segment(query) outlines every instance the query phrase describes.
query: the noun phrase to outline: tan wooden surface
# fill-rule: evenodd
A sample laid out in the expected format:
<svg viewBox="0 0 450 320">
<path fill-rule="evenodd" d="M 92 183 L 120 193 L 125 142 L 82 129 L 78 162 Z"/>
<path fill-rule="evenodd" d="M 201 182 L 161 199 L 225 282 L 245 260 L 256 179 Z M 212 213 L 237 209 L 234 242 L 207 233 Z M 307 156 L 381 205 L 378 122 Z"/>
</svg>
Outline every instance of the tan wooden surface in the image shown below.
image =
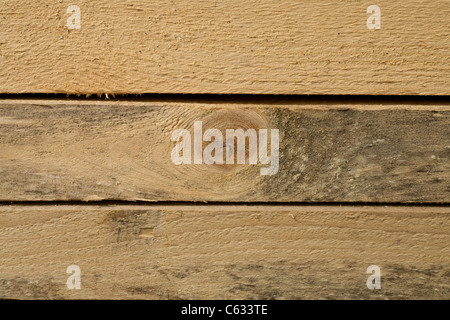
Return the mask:
<svg viewBox="0 0 450 320">
<path fill-rule="evenodd" d="M 221 1 L 199 0 L 174 1 L 112 0 L 39 0 L 31 1 L 2 0 L 0 7 L 0 93 L 236 93 L 265 94 L 341 94 L 394 95 L 449 95 L 450 81 L 450 0 L 379 0 L 375 1 L 291 0 L 229 0 Z M 381 30 L 369 30 L 366 24 L 370 15 L 365 10 L 374 3 L 381 8 Z M 68 7 L 75 4 L 81 8 L 81 29 L 68 30 L 67 19 L 72 15 L 66 13 Z"/>
<path fill-rule="evenodd" d="M 450 208 L 437 207 L 243 206 L 0 206 L 0 298 L 58 298 L 129 299 L 140 298 L 163 299 L 412 299 L 450 299 L 450 293 Z M 81 290 L 68 290 L 66 269 L 71 264 L 81 268 Z M 367 267 L 377 265 L 381 270 L 381 290 L 369 290 L 366 285 Z"/>
<path fill-rule="evenodd" d="M 310 201 L 343 202 L 449 202 L 450 161 L 449 156 L 450 122 L 448 105 L 307 104 L 300 102 L 282 105 L 147 102 L 49 101 L 28 100 L 24 101 L 0 100 L 0 201 L 84 200 L 213 201 L 285 201 L 306 202 Z M 275 128 L 280 130 L 279 172 L 273 176 L 261 175 L 260 170 L 265 165 L 248 165 L 248 158 L 244 165 L 173 164 L 170 153 L 177 143 L 170 140 L 173 131 L 182 127 L 191 131 L 195 120 L 203 121 L 203 129 L 216 128 L 224 132 L 228 129 Z"/>
</svg>

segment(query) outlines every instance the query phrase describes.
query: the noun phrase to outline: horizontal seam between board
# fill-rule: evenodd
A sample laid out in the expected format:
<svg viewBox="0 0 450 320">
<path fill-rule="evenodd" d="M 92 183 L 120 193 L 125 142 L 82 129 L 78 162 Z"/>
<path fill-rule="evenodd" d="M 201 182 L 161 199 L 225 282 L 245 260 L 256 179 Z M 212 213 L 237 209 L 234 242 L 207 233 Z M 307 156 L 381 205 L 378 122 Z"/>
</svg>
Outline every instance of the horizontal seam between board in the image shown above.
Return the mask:
<svg viewBox="0 0 450 320">
<path fill-rule="evenodd" d="M 358 206 L 381 207 L 385 206 L 394 207 L 446 207 L 450 208 L 450 203 L 444 202 L 440 203 L 436 202 L 428 202 L 424 203 L 418 202 L 349 202 L 236 202 L 214 201 L 206 201 L 202 202 L 196 201 L 137 201 L 115 200 L 85 201 L 75 200 L 77 201 L 0 201 L 0 206 L 85 206 L 115 206 L 119 205 L 130 206 L 266 206 L 271 207 L 280 206 L 318 206 L 332 206 L 336 207 L 345 206 Z"/>
<path fill-rule="evenodd" d="M 300 103 L 317 104 L 401 104 L 439 104 L 450 105 L 450 95 L 436 96 L 431 96 L 419 95 L 415 96 L 407 95 L 309 95 L 302 95 L 244 94 L 146 94 L 138 95 L 134 94 L 109 96 L 107 99 L 105 95 L 100 96 L 96 96 L 56 94 L 0 94 L 0 100 L 44 100 L 53 101 L 55 100 L 68 101 L 116 102 L 114 101 L 128 102 L 179 102 L 224 103 L 255 104 L 259 103 L 278 104 L 296 104 Z"/>
</svg>

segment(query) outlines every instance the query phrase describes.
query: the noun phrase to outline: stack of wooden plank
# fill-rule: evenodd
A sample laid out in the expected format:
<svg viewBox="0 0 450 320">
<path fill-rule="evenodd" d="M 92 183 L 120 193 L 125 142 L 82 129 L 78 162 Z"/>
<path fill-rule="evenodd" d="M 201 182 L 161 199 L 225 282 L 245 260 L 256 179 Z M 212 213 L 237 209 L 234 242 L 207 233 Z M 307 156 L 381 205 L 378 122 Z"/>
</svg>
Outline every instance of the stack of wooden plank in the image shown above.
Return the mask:
<svg viewBox="0 0 450 320">
<path fill-rule="evenodd" d="M 33 1 L 2 0 L 0 6 L 0 243 L 0 299 L 141 299 L 334 299 L 450 299 L 450 287 L 450 1 L 443 0 L 364 1 L 299 0 L 217 1 L 203 0 L 167 1 L 119 0 Z M 370 265 L 381 270 L 381 286 L 369 288 Z M 69 282 L 73 269 L 77 277 L 72 288 Z"/>
</svg>

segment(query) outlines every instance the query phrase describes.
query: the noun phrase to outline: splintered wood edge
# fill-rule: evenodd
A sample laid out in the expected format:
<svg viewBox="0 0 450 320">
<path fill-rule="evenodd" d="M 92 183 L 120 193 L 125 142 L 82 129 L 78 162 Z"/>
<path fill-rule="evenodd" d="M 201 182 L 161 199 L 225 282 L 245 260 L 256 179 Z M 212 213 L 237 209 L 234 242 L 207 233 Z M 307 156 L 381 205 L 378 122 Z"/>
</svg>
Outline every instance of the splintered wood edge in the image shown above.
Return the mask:
<svg viewBox="0 0 450 320">
<path fill-rule="evenodd" d="M 40 106 L 100 106 L 139 106 L 166 105 L 171 107 L 202 106 L 206 106 L 210 108 L 225 108 L 228 106 L 232 107 L 253 108 L 274 107 L 284 109 L 345 110 L 406 110 L 429 111 L 450 111 L 450 102 L 446 103 L 410 103 L 378 102 L 375 97 L 373 103 L 364 102 L 358 103 L 359 97 L 354 97 L 354 103 L 342 103 L 338 102 L 332 97 L 325 97 L 317 102 L 312 102 L 306 97 L 298 97 L 290 103 L 286 104 L 280 103 L 276 103 L 277 96 L 267 96 L 267 102 L 253 103 L 246 101 L 245 105 L 238 102 L 228 102 L 225 100 L 218 102 L 198 101 L 186 102 L 172 102 L 167 100 L 159 101 L 156 99 L 146 101 L 129 99 L 124 98 L 119 100 L 98 99 L 92 100 L 75 99 L 73 100 L 51 99 L 0 99 L 0 105 L 14 105 L 31 106 L 35 105 Z M 280 100 L 283 100 L 283 96 L 279 96 Z"/>
</svg>

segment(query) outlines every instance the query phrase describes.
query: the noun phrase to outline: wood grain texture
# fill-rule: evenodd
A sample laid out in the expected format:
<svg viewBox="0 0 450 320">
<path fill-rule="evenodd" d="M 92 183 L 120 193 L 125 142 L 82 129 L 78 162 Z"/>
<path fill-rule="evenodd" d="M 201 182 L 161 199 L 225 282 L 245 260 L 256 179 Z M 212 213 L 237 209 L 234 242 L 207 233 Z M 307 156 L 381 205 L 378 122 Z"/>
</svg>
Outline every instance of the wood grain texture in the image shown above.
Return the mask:
<svg viewBox="0 0 450 320">
<path fill-rule="evenodd" d="M 376 4 L 381 7 L 381 30 L 369 30 L 365 24 L 369 16 L 365 11 L 375 1 L 291 0 L 231 0 L 221 1 L 199 0 L 172 1 L 114 0 L 63 0 L 59 1 L 45 0 L 26 1 L 2 0 L 0 8 L 0 93 L 76 93 L 87 94 L 110 93 L 220 93 L 280 94 L 450 95 L 450 80 L 450 2 L 446 0 L 405 0 L 399 1 L 377 0 Z M 69 30 L 66 26 L 68 6 L 76 3 L 81 9 L 81 30 Z"/>
<path fill-rule="evenodd" d="M 381 202 L 427 202 L 448 203 L 450 199 L 450 117 L 449 105 L 308 104 L 299 102 L 291 104 L 231 104 L 159 102 L 49 101 L 29 100 L 23 101 L 1 100 L 0 107 L 0 201 L 84 200 L 211 201 Z M 177 143 L 171 141 L 172 131 L 183 128 L 193 131 L 194 120 L 203 120 L 203 129 L 216 128 L 223 132 L 227 129 L 276 128 L 280 130 L 280 151 L 279 170 L 276 175 L 266 176 L 260 174 L 261 164 L 223 165 L 190 164 L 176 165 L 171 161 L 171 152 Z"/>
<path fill-rule="evenodd" d="M 105 207 L 80 206 L 0 206 L 0 298 L 40 299 L 73 298 L 107 299 L 326 299 L 450 299 L 450 209 L 443 207 L 394 207 L 252 206 L 116 206 Z M 366 288 L 367 268 L 370 264 L 381 267 L 381 290 L 370 290 Z M 68 290 L 66 268 L 74 264 L 81 268 L 81 290 Z"/>
</svg>

